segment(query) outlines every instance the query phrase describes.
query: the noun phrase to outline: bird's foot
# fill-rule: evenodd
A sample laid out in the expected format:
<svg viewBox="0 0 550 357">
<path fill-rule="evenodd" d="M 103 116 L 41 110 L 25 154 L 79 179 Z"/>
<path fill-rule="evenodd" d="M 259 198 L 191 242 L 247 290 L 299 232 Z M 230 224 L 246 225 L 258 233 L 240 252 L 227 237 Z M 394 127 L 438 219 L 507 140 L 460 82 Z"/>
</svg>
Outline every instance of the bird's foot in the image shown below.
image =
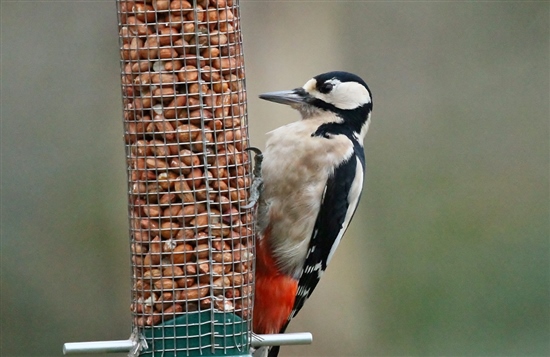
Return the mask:
<svg viewBox="0 0 550 357">
<path fill-rule="evenodd" d="M 255 155 L 254 160 L 253 174 L 254 178 L 250 189 L 250 193 L 249 202 L 245 205 L 241 207 L 244 209 L 250 209 L 254 207 L 257 203 L 260 197 L 263 186 L 263 180 L 261 174 L 261 168 L 263 157 L 261 150 L 254 147 L 250 147 L 245 149 L 245 150 L 254 152 Z"/>
</svg>

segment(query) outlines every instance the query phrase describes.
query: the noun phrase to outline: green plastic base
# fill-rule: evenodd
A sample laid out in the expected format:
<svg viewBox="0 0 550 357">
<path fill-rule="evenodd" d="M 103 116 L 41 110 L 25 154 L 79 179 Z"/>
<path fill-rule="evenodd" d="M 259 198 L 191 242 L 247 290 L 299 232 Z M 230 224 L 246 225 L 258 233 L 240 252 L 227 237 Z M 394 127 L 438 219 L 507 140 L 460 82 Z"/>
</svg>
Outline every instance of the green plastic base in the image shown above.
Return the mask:
<svg viewBox="0 0 550 357">
<path fill-rule="evenodd" d="M 143 329 L 142 332 L 148 343 L 148 349 L 141 351 L 140 356 L 167 357 L 175 357 L 200 356 L 204 357 L 217 356 L 250 357 L 247 324 L 239 316 L 229 313 L 205 311 L 187 313 L 164 323 L 150 328 Z"/>
</svg>

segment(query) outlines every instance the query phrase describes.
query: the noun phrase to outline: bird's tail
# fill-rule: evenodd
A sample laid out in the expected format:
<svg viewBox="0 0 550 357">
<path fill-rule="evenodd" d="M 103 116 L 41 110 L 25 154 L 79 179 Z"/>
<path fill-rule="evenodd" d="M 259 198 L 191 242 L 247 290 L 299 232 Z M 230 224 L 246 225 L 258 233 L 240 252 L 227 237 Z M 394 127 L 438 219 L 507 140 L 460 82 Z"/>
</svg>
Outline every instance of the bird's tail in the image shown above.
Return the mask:
<svg viewBox="0 0 550 357">
<path fill-rule="evenodd" d="M 279 353 L 280 346 L 272 346 L 269 350 L 268 357 L 277 357 Z"/>
<path fill-rule="evenodd" d="M 262 346 L 255 350 L 252 355 L 254 357 L 269 357 L 269 354 L 270 346 Z"/>
</svg>

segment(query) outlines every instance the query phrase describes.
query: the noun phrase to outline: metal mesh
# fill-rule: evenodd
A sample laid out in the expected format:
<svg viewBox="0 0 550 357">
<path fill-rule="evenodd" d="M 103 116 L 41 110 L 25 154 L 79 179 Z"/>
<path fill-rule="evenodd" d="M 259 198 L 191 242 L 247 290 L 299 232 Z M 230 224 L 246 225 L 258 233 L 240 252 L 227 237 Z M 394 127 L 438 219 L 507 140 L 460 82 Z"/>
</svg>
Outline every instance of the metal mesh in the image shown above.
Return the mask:
<svg viewBox="0 0 550 357">
<path fill-rule="evenodd" d="M 252 313 L 254 232 L 251 212 L 239 209 L 246 201 L 251 180 L 249 155 L 244 150 L 248 144 L 245 79 L 238 0 L 187 1 L 183 0 L 123 1 L 117 0 L 121 56 L 123 106 L 128 175 L 132 279 L 132 303 L 133 327 L 148 338 L 149 348 L 145 354 L 163 350 L 166 356 L 185 351 L 189 356 L 233 348 L 248 352 Z"/>
</svg>

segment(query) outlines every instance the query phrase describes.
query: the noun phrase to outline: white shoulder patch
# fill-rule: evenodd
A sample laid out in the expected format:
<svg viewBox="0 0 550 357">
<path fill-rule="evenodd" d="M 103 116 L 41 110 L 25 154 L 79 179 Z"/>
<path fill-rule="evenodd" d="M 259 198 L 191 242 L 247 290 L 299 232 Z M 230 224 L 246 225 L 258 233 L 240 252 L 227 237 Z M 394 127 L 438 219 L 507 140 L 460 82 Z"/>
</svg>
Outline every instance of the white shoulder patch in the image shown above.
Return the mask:
<svg viewBox="0 0 550 357">
<path fill-rule="evenodd" d="M 351 188 L 348 194 L 348 200 L 349 204 L 342 227 L 331 249 L 327 258 L 326 265 L 328 265 L 340 242 L 351 220 L 357 206 L 362 189 L 363 185 L 363 168 L 360 161 L 355 157 L 356 163 L 356 172 L 354 180 L 352 183 Z"/>
</svg>

